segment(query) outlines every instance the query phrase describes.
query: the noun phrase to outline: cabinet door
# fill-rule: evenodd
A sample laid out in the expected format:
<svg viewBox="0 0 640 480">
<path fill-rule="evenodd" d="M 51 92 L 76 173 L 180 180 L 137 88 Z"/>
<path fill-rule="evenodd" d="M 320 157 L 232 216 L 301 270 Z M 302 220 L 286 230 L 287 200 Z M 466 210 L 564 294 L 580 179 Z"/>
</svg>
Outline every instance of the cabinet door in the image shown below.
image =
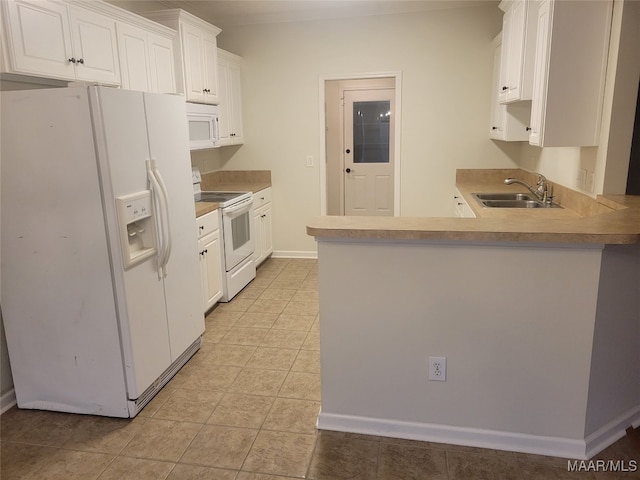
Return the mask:
<svg viewBox="0 0 640 480">
<path fill-rule="evenodd" d="M 11 68 L 13 72 L 70 80 L 75 79 L 75 66 L 68 60 L 73 57 L 70 25 L 67 6 L 46 0 L 36 2 L 21 0 L 7 0 L 3 5 L 7 23 L 6 25 Z"/>
<path fill-rule="evenodd" d="M 257 266 L 261 263 L 273 252 L 272 229 L 272 217 L 271 204 L 267 203 L 254 211 L 254 229 L 255 245 L 254 260 Z"/>
<path fill-rule="evenodd" d="M 503 114 L 504 106 L 499 102 L 499 97 L 501 62 L 501 52 L 502 46 L 501 37 L 500 33 L 494 40 L 494 51 L 492 93 L 490 123 L 490 138 L 503 140 L 504 135 Z"/>
<path fill-rule="evenodd" d="M 185 93 L 187 101 L 200 102 L 205 102 L 205 89 L 206 91 L 204 64 L 204 50 L 202 35 L 200 30 L 186 23 L 182 23 L 181 28 L 183 56 L 183 63 L 185 82 Z"/>
<path fill-rule="evenodd" d="M 218 92 L 220 100 L 219 105 L 219 127 L 220 145 L 229 145 L 233 143 L 230 135 L 231 127 L 231 111 L 232 111 L 229 99 L 231 95 L 229 91 L 230 87 L 229 83 L 230 77 L 229 72 L 230 64 L 228 60 L 222 56 L 219 56 L 218 65 Z"/>
<path fill-rule="evenodd" d="M 241 88 L 241 68 L 239 62 L 235 60 L 235 56 L 231 56 L 228 52 L 218 50 L 218 81 L 219 103 L 220 131 L 220 145 L 226 145 L 243 144 L 243 138 L 242 109 Z"/>
<path fill-rule="evenodd" d="M 518 102 L 506 104 L 500 103 L 498 97 L 498 83 L 499 71 L 501 63 L 501 45 L 500 34 L 494 40 L 494 73 L 490 129 L 489 137 L 496 140 L 509 141 L 526 141 L 529 137 L 528 127 L 530 122 L 531 108 L 530 102 Z"/>
<path fill-rule="evenodd" d="M 257 267 L 267 257 L 265 257 L 263 245 L 264 241 L 263 237 L 264 237 L 262 226 L 261 209 L 255 209 L 254 212 L 254 225 L 253 231 L 255 243 L 254 257 L 254 261 Z"/>
<path fill-rule="evenodd" d="M 97 81 L 117 85 L 121 84 L 118 60 L 116 22 L 108 17 L 76 7 L 71 7 L 71 26 L 74 55 L 76 62 L 76 76 L 77 80 Z"/>
<path fill-rule="evenodd" d="M 529 143 L 533 145 L 541 145 L 542 139 L 542 135 L 544 108 L 546 104 L 546 96 L 547 58 L 549 45 L 551 13 L 551 1 L 545 1 L 540 4 L 538 12 L 537 35 L 538 46 L 536 50 L 535 61 L 535 72 L 533 86 L 533 98 L 531 110 L 531 118 Z"/>
<path fill-rule="evenodd" d="M 272 230 L 272 213 L 271 208 L 269 203 L 265 208 L 261 216 L 262 224 L 263 250 L 263 255 L 265 258 L 270 255 L 273 251 Z"/>
<path fill-rule="evenodd" d="M 203 290 L 203 307 L 205 312 L 213 306 L 222 296 L 222 274 L 221 247 L 219 233 L 219 229 L 201 239 L 198 243 L 199 247 L 200 267 Z"/>
<path fill-rule="evenodd" d="M 150 91 L 156 93 L 176 93 L 176 80 L 175 76 L 173 43 L 171 39 L 149 32 L 148 37 L 149 65 Z"/>
<path fill-rule="evenodd" d="M 203 43 L 204 61 L 204 87 L 205 92 L 204 99 L 205 103 L 217 104 L 219 100 L 218 87 L 218 72 L 217 41 L 216 36 L 212 35 L 208 33 L 204 33 L 202 39 Z"/>
<path fill-rule="evenodd" d="M 234 144 L 239 144 L 243 143 L 243 127 L 242 106 L 241 83 L 241 70 L 240 65 L 236 63 L 232 63 L 229 67 L 229 83 L 230 87 L 228 99 L 229 99 L 231 113 L 230 116 L 230 133 Z"/>
<path fill-rule="evenodd" d="M 148 67 L 149 61 L 147 43 L 147 32 L 140 28 L 130 25 L 121 23 L 117 25 L 118 39 L 118 47 L 120 58 L 121 75 L 122 81 L 122 87 L 129 90 L 146 91 L 150 91 L 150 81 Z"/>
<path fill-rule="evenodd" d="M 509 20 L 509 44 L 507 64 L 507 79 L 505 85 L 509 88 L 506 92 L 506 101 L 521 100 L 522 67 L 524 60 L 523 56 L 524 52 L 524 43 L 526 12 L 526 5 L 525 1 L 518 1 L 513 3 L 510 9 Z"/>
<path fill-rule="evenodd" d="M 509 52 L 511 33 L 511 10 L 509 9 L 504 13 L 503 20 L 502 39 L 500 61 L 498 89 L 498 101 L 502 103 L 506 102 L 509 88 L 508 86 L 509 82 L 508 75 L 509 70 L 508 61 L 510 57 L 510 50 Z"/>
</svg>

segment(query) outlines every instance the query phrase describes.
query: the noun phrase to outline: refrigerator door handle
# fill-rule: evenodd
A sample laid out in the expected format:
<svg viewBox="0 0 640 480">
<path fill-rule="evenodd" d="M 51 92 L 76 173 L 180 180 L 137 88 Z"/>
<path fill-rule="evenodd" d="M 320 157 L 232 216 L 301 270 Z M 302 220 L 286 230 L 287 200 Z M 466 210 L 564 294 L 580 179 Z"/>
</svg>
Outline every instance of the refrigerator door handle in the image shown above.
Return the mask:
<svg viewBox="0 0 640 480">
<path fill-rule="evenodd" d="M 164 217 L 166 229 L 165 248 L 165 254 L 162 268 L 164 276 L 166 276 L 166 269 L 171 253 L 172 246 L 171 237 L 172 239 L 169 215 L 169 197 L 167 188 L 162 176 L 155 163 L 153 158 L 151 162 L 153 173 L 157 180 L 161 190 L 162 195 L 164 198 L 163 206 L 164 210 Z"/>
<path fill-rule="evenodd" d="M 153 196 L 155 210 L 154 215 L 156 226 L 158 242 L 158 277 L 161 279 L 165 273 L 163 268 L 165 264 L 166 250 L 166 241 L 164 215 L 163 213 L 164 209 L 164 197 L 161 191 L 161 187 L 154 173 L 152 165 L 152 161 L 147 160 L 146 162 L 148 178 Z"/>
</svg>

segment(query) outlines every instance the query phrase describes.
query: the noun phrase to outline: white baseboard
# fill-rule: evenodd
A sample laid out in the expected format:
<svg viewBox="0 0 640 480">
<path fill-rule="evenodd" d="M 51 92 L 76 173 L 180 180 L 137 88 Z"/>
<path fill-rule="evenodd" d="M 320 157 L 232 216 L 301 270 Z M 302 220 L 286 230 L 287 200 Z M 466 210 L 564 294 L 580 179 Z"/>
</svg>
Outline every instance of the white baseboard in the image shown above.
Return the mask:
<svg viewBox="0 0 640 480">
<path fill-rule="evenodd" d="M 317 425 L 319 429 L 356 433 L 467 446 L 552 456 L 574 459 L 587 460 L 586 440 L 540 436 L 489 430 L 412 422 L 394 421 L 384 419 L 334 414 L 329 414 L 321 412 L 318 418 Z"/>
<path fill-rule="evenodd" d="M 640 404 L 634 408 L 626 412 L 586 437 L 586 457 L 590 458 L 597 454 L 621 438 L 626 435 L 626 429 L 630 426 L 637 428 L 640 424 Z"/>
<path fill-rule="evenodd" d="M 4 413 L 12 407 L 17 403 L 15 394 L 15 390 L 13 388 L 7 392 L 0 397 L 0 414 Z"/>
<path fill-rule="evenodd" d="M 271 254 L 273 258 L 291 258 L 312 259 L 317 259 L 318 257 L 317 251 L 275 251 Z"/>
</svg>

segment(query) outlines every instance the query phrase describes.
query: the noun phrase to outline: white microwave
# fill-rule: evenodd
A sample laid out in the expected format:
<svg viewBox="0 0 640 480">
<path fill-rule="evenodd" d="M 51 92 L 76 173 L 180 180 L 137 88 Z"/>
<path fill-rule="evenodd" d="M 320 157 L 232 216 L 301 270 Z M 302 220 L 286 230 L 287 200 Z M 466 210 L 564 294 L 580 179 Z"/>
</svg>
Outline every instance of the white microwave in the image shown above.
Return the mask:
<svg viewBox="0 0 640 480">
<path fill-rule="evenodd" d="M 220 147 L 218 105 L 213 105 L 199 104 L 187 102 L 186 105 L 189 136 L 190 150 L 198 150 L 203 149 Z"/>
</svg>

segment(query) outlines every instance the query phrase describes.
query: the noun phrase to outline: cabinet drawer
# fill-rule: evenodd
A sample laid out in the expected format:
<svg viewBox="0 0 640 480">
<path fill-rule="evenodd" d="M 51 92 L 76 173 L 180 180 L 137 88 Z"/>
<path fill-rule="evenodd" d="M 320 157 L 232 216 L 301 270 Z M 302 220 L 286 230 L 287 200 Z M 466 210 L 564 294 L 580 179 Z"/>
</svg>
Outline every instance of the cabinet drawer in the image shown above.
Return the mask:
<svg viewBox="0 0 640 480">
<path fill-rule="evenodd" d="M 253 197 L 254 201 L 254 205 L 253 206 L 254 210 L 266 204 L 271 202 L 271 188 L 269 187 L 254 193 Z"/>
<path fill-rule="evenodd" d="M 218 229 L 219 229 L 219 209 L 214 211 L 206 214 L 196 218 L 197 229 L 198 239 Z"/>
</svg>

